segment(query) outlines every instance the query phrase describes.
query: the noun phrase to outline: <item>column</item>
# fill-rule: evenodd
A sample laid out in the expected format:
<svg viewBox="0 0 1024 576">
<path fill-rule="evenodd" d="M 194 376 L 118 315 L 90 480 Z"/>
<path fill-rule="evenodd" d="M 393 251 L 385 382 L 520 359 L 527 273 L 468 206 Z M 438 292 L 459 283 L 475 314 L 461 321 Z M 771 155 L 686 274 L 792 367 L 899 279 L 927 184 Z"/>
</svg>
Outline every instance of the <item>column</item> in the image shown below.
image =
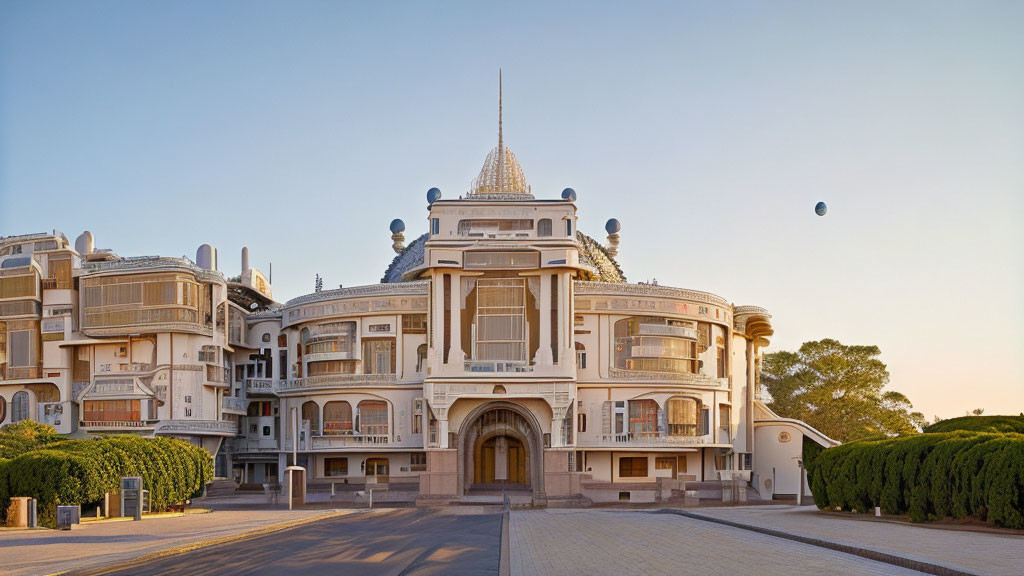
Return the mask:
<svg viewBox="0 0 1024 576">
<path fill-rule="evenodd" d="M 451 319 L 450 317 L 451 327 L 450 333 L 451 341 L 451 345 L 449 353 L 449 364 L 459 366 L 460 370 L 464 368 L 465 355 L 461 347 L 461 279 L 460 275 L 452 273 L 451 278 L 451 293 L 450 297 Z"/>
<path fill-rule="evenodd" d="M 444 281 L 443 274 L 436 273 L 433 277 L 431 286 L 433 291 L 432 313 L 430 317 L 431 327 L 433 334 L 433 340 L 430 344 L 434 355 L 434 366 L 440 367 L 443 363 L 444 353 L 443 347 L 444 329 Z"/>
<path fill-rule="evenodd" d="M 449 434 L 448 429 L 448 421 L 446 417 L 443 419 L 438 418 L 438 444 L 440 448 L 445 449 L 449 448 L 448 443 L 448 438 Z"/>
<path fill-rule="evenodd" d="M 536 365 L 545 365 L 549 366 L 553 364 L 553 360 L 551 352 L 551 341 L 550 337 L 551 329 L 550 319 L 551 315 L 551 309 L 550 305 L 551 297 L 550 275 L 541 273 L 539 277 L 540 281 L 539 316 L 540 321 L 539 332 L 539 345 L 535 361 Z"/>
<path fill-rule="evenodd" d="M 558 331 L 560 356 L 559 361 L 560 365 L 564 366 L 568 363 L 575 363 L 573 347 L 574 347 L 574 340 L 572 332 L 573 322 L 573 318 L 570 308 L 570 284 L 569 275 L 565 273 L 560 273 L 558 277 L 559 284 L 558 321 Z"/>
</svg>

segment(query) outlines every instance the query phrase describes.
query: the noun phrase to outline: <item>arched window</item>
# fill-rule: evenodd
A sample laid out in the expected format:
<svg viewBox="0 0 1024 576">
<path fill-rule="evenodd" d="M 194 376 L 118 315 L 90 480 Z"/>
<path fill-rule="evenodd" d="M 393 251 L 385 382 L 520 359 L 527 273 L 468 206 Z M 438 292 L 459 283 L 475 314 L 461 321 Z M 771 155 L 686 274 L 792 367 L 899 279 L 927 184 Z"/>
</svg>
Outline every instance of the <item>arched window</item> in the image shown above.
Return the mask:
<svg viewBox="0 0 1024 576">
<path fill-rule="evenodd" d="M 378 400 L 363 400 L 358 405 L 358 425 L 359 433 L 363 435 L 369 435 L 388 436 L 388 411 L 386 402 Z"/>
<path fill-rule="evenodd" d="M 629 431 L 632 438 L 648 438 L 657 436 L 657 430 L 659 414 L 658 404 L 653 400 L 649 399 L 629 400 Z"/>
<path fill-rule="evenodd" d="M 582 370 L 587 368 L 587 356 L 586 352 L 585 347 L 582 343 L 576 341 L 575 346 L 576 356 L 576 360 L 577 368 Z"/>
<path fill-rule="evenodd" d="M 19 391 L 13 396 L 11 410 L 11 422 L 15 423 L 29 418 L 29 397 L 27 391 Z"/>
<path fill-rule="evenodd" d="M 6 411 L 7 405 L 6 399 L 0 396 L 0 424 L 2 424 L 6 417 Z"/>
<path fill-rule="evenodd" d="M 667 428 L 667 436 L 696 436 L 699 428 L 700 412 L 700 401 L 693 398 L 681 397 L 673 397 L 668 400 L 666 404 Z"/>
<path fill-rule="evenodd" d="M 308 401 L 303 404 L 301 409 L 302 415 L 302 421 L 309 421 L 309 430 L 311 435 L 320 434 L 320 424 L 319 407 L 317 403 L 313 401 Z"/>
<path fill-rule="evenodd" d="M 353 422 L 351 405 L 346 401 L 330 401 L 325 404 L 323 411 L 323 433 L 326 435 L 334 435 L 351 434 L 353 430 Z"/>
<path fill-rule="evenodd" d="M 538 236 L 543 237 L 550 237 L 552 234 L 552 221 L 546 218 L 538 220 Z"/>
<path fill-rule="evenodd" d="M 416 372 L 423 372 L 425 368 L 427 353 L 427 344 L 420 344 L 417 348 L 417 357 Z"/>
</svg>

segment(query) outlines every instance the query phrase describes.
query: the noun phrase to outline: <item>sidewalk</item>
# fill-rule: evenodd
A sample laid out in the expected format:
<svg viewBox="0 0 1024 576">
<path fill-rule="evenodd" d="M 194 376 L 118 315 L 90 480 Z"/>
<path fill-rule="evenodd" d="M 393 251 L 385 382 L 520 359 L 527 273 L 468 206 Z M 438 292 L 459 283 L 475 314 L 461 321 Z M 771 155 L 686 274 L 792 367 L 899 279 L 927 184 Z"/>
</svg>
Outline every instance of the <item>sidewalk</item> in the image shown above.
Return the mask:
<svg viewBox="0 0 1024 576">
<path fill-rule="evenodd" d="M 0 576 L 38 576 L 71 570 L 82 571 L 168 549 L 215 539 L 230 537 L 279 524 L 341 514 L 356 513 L 352 511 L 305 510 L 218 510 L 210 513 L 148 519 L 138 522 L 104 522 L 79 526 L 72 531 L 40 530 L 4 531 L 0 536 Z"/>
<path fill-rule="evenodd" d="M 1024 572 L 1024 536 L 936 529 L 925 526 L 891 522 L 868 522 L 819 513 L 815 507 L 771 506 L 732 508 L 688 508 L 689 513 L 787 533 L 857 547 L 976 574 L 1018 576 Z"/>
</svg>

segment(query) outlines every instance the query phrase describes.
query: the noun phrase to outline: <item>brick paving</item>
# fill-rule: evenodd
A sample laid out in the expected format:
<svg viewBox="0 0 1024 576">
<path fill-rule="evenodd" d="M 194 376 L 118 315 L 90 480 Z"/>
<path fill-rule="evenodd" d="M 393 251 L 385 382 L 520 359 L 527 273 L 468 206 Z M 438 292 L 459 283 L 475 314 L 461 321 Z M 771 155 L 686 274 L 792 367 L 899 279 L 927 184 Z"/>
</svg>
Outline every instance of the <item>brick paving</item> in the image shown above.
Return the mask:
<svg viewBox="0 0 1024 576">
<path fill-rule="evenodd" d="M 930 528 L 926 525 L 911 525 L 903 523 L 870 521 L 843 518 L 821 513 L 812 507 L 778 506 L 736 508 L 690 509 L 693 513 L 824 540 L 851 545 L 977 574 L 1016 576 L 1024 574 L 1024 536 Z"/>
<path fill-rule="evenodd" d="M 578 574 L 607 575 L 642 574 L 646 575 L 715 574 L 771 576 L 800 574 L 885 575 L 901 576 L 920 573 L 875 561 L 740 529 L 677 516 L 638 511 L 610 510 L 537 510 L 512 512 L 510 525 L 511 575 L 574 576 Z"/>
<path fill-rule="evenodd" d="M 69 570 L 84 570 L 133 558 L 161 550 L 207 540 L 226 537 L 277 524 L 323 515 L 325 510 L 220 510 L 205 514 L 188 514 L 180 517 L 158 518 L 135 521 L 104 522 L 85 525 L 70 531 L 42 530 L 11 530 L 0 532 L 0 576 L 34 576 Z"/>
</svg>

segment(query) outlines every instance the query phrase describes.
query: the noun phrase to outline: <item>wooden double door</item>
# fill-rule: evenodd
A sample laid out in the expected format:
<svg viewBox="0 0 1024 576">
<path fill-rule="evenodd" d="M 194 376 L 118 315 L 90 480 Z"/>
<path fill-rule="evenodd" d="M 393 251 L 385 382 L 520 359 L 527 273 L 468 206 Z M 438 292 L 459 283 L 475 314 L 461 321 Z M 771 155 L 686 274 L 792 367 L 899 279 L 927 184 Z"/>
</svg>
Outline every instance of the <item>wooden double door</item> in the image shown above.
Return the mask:
<svg viewBox="0 0 1024 576">
<path fill-rule="evenodd" d="M 476 464 L 474 474 L 474 482 L 478 484 L 494 484 L 501 483 L 510 484 L 529 485 L 527 473 L 527 450 L 521 441 L 516 438 L 508 436 L 496 436 L 486 440 L 480 444 L 474 459 Z"/>
</svg>

